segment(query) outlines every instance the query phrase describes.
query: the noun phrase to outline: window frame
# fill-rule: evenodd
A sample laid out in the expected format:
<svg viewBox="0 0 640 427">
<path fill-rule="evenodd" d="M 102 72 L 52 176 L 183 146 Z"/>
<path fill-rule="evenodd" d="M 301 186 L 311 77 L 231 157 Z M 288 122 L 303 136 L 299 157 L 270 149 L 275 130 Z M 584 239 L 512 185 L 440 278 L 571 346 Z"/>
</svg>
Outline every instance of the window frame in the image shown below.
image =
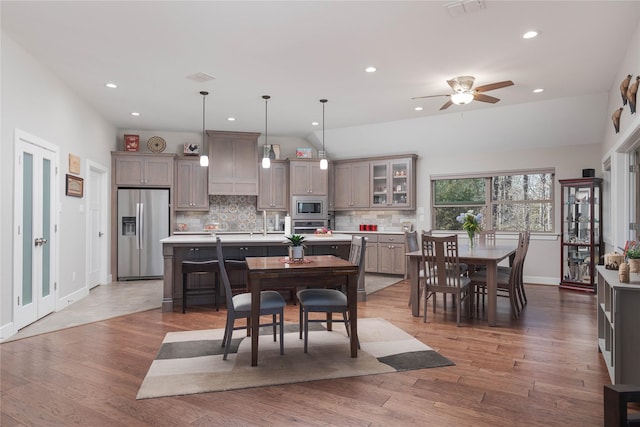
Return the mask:
<svg viewBox="0 0 640 427">
<path fill-rule="evenodd" d="M 437 222 L 436 208 L 454 208 L 458 207 L 465 208 L 475 206 L 474 211 L 479 208 L 484 217 L 483 224 L 493 224 L 493 207 L 498 204 L 503 205 L 507 204 L 518 205 L 539 204 L 550 203 L 551 207 L 550 221 L 551 219 L 550 230 L 546 231 L 534 231 L 537 234 L 551 235 L 555 233 L 556 219 L 555 220 L 557 206 L 555 194 L 556 180 L 555 168 L 537 168 L 533 169 L 500 170 L 494 171 L 452 174 L 438 174 L 430 175 L 431 204 L 431 220 L 432 228 L 437 231 L 461 231 L 452 229 L 436 229 L 435 226 Z M 505 176 L 536 175 L 539 174 L 551 174 L 550 193 L 550 198 L 529 201 L 495 200 L 492 199 L 492 186 L 494 177 Z M 435 190 L 436 181 L 447 180 L 455 180 L 457 179 L 484 179 L 485 183 L 485 200 L 483 205 L 473 204 L 466 205 L 454 204 L 435 204 L 436 195 Z M 513 233 L 526 230 L 511 230 L 505 231 L 497 230 L 504 233 Z"/>
</svg>

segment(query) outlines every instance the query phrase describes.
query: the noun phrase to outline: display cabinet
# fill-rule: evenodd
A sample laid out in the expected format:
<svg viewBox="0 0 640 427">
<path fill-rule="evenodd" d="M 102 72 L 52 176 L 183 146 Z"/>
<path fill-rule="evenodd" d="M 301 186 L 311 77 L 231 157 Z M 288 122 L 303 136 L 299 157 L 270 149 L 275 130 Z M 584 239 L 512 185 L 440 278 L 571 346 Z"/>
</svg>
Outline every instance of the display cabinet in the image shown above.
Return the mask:
<svg viewBox="0 0 640 427">
<path fill-rule="evenodd" d="M 415 157 L 373 161 L 372 160 L 370 173 L 371 179 L 371 191 L 370 208 L 415 209 L 415 201 L 413 197 L 415 181 L 414 171 L 415 167 Z"/>
<path fill-rule="evenodd" d="M 603 257 L 602 223 L 601 225 L 602 213 L 601 197 L 602 191 L 602 180 L 598 178 L 581 178 L 575 179 L 560 180 L 561 190 L 561 276 L 560 287 L 570 289 L 592 292 L 596 292 L 596 265 L 601 264 Z"/>
</svg>

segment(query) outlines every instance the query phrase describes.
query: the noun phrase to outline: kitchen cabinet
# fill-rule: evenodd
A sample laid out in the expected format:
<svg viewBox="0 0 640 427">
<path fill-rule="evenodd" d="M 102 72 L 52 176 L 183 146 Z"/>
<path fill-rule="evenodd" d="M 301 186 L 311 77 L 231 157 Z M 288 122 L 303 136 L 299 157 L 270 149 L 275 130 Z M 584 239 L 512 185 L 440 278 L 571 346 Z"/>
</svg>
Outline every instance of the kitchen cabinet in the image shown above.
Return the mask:
<svg viewBox="0 0 640 427">
<path fill-rule="evenodd" d="M 176 210 L 185 211 L 209 211 L 209 201 L 207 188 L 208 168 L 200 166 L 199 157 L 194 158 L 177 158 L 175 162 L 176 168 L 176 185 L 175 190 Z"/>
<path fill-rule="evenodd" d="M 208 140 L 209 164 L 209 179 L 208 190 L 210 195 L 258 195 L 258 153 L 257 140 L 260 133 L 213 131 L 206 131 Z"/>
<path fill-rule="evenodd" d="M 637 281 L 633 283 L 619 283 L 618 270 L 608 270 L 601 266 L 597 266 L 597 300 L 598 346 L 606 365 L 612 384 L 640 384 L 640 330 L 637 326 L 640 322 L 640 288 Z M 638 277 L 632 272 L 632 280 Z"/>
<path fill-rule="evenodd" d="M 415 209 L 415 177 L 414 173 L 416 156 L 404 158 L 394 158 L 372 161 L 370 173 L 371 175 L 371 189 L 370 208 L 383 209 Z"/>
<path fill-rule="evenodd" d="M 404 241 L 404 236 L 398 235 L 378 235 L 378 264 L 377 273 L 404 275 L 405 271 L 405 255 L 406 251 Z"/>
<path fill-rule="evenodd" d="M 258 210 L 288 211 L 289 201 L 289 165 L 287 160 L 272 160 L 270 167 L 265 169 L 259 166 L 259 190 L 257 206 Z"/>
<path fill-rule="evenodd" d="M 561 192 L 561 274 L 560 288 L 596 292 L 596 266 L 602 263 L 604 254 L 604 243 L 602 237 L 602 216 L 601 193 L 602 180 L 598 178 L 579 178 L 573 179 L 560 180 Z"/>
<path fill-rule="evenodd" d="M 112 152 L 112 161 L 115 185 L 120 186 L 151 187 L 172 187 L 173 181 L 174 162 L 175 154 L 151 154 L 127 152 Z"/>
<path fill-rule="evenodd" d="M 334 187 L 333 191 L 334 197 L 334 210 L 348 210 L 364 208 L 369 208 L 370 186 L 370 163 L 366 161 L 357 161 L 353 162 L 336 162 L 334 165 Z"/>
<path fill-rule="evenodd" d="M 320 169 L 320 164 L 319 159 L 297 159 L 295 160 L 290 160 L 290 192 L 292 196 L 299 195 L 307 195 L 328 196 L 328 169 L 324 170 Z"/>
</svg>

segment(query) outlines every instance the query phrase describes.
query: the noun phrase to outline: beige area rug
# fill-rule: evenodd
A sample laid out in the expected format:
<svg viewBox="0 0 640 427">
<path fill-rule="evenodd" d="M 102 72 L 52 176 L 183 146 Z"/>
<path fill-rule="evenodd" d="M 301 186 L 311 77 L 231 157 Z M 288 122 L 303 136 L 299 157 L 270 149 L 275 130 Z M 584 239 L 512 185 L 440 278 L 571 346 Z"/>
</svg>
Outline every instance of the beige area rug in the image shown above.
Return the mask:
<svg viewBox="0 0 640 427">
<path fill-rule="evenodd" d="M 309 381 L 367 375 L 446 366 L 452 366 L 452 362 L 402 330 L 381 318 L 358 319 L 358 330 L 361 347 L 356 358 L 351 358 L 349 340 L 342 324 L 334 324 L 333 331 L 329 332 L 319 323 L 312 324 L 315 328 L 309 332 L 309 347 L 307 355 L 303 351 L 303 341 L 299 338 L 298 325 L 288 325 L 285 329 L 285 355 L 279 355 L 279 343 L 273 341 L 270 327 L 265 329 L 259 339 L 259 358 L 257 367 L 251 367 L 251 341 L 244 330 L 235 331 L 227 361 L 222 360 L 222 349 L 221 345 L 224 329 L 219 329 L 168 333 L 139 390 L 137 399 L 161 397 L 238 389 Z"/>
</svg>

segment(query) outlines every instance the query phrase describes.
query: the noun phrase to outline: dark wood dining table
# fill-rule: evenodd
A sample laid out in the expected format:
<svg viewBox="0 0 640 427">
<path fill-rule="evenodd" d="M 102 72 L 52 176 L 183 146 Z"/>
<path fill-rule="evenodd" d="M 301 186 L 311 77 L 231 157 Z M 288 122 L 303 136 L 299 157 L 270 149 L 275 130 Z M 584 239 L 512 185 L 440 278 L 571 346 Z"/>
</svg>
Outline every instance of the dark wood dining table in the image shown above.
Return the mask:
<svg viewBox="0 0 640 427">
<path fill-rule="evenodd" d="M 299 288 L 310 287 L 325 287 L 329 285 L 346 284 L 350 325 L 350 343 L 351 357 L 357 357 L 358 347 L 357 322 L 357 304 L 358 266 L 353 264 L 346 260 L 332 255 L 323 256 L 308 256 L 304 258 L 304 262 L 288 262 L 284 257 L 245 257 L 248 269 L 248 289 L 252 296 L 251 327 L 251 366 L 257 366 L 258 358 L 259 317 L 260 291 L 267 289 Z"/>
<path fill-rule="evenodd" d="M 468 245 L 458 245 L 459 257 L 459 261 L 463 263 L 486 266 L 487 276 L 488 316 L 488 322 L 489 326 L 496 326 L 497 308 L 497 267 L 500 262 L 515 253 L 517 245 L 478 245 L 471 249 Z M 410 300 L 413 316 L 420 316 L 419 285 L 419 274 L 422 255 L 422 251 L 406 252 L 409 262 L 409 272 L 411 284 L 411 289 Z"/>
</svg>

